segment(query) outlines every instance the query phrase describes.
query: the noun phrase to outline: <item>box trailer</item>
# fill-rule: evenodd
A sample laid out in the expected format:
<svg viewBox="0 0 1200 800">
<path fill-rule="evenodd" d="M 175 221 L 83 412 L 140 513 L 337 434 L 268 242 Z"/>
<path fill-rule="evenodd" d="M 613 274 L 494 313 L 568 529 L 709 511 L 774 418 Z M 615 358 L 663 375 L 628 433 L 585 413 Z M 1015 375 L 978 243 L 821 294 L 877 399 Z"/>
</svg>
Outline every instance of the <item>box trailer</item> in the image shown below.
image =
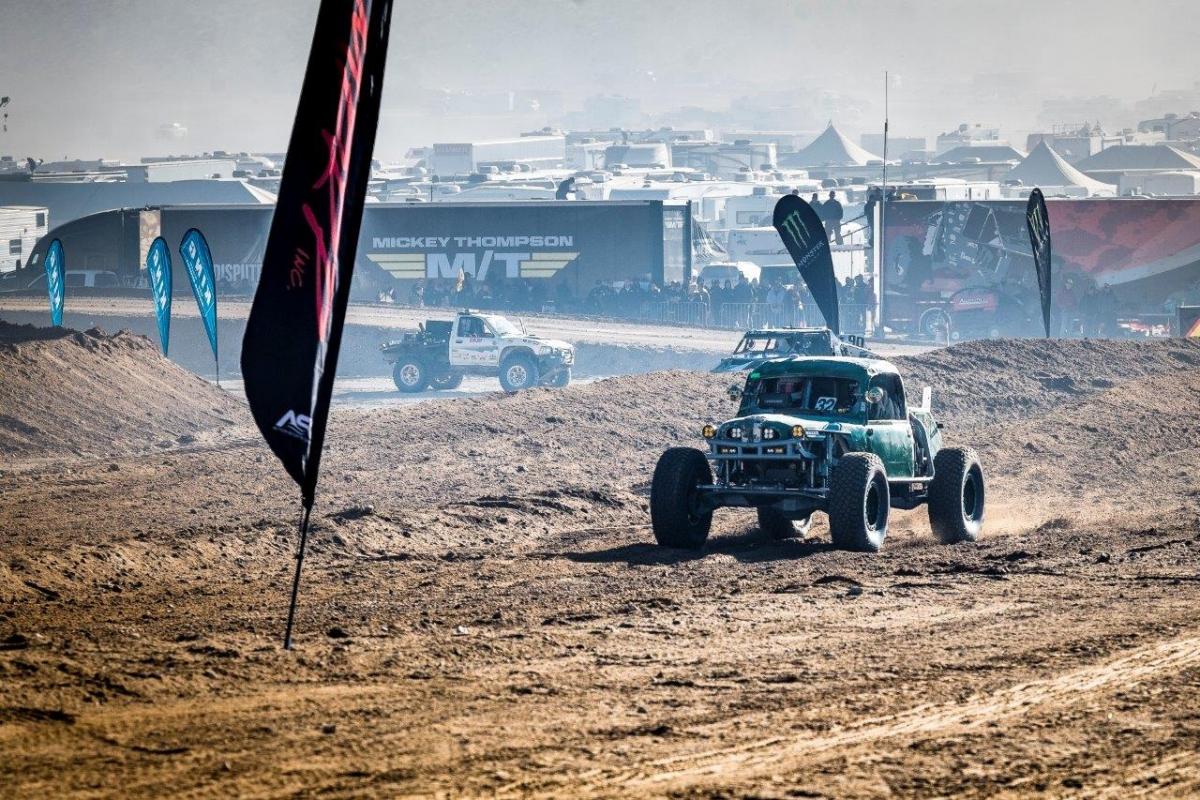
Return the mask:
<svg viewBox="0 0 1200 800">
<path fill-rule="evenodd" d="M 544 282 L 548 296 L 582 298 L 600 282 L 609 283 L 633 279 L 652 280 L 663 286 L 676 281 L 686 283 L 691 277 L 691 212 L 687 202 L 655 201 L 538 201 L 509 203 L 383 204 L 369 206 L 363 218 L 356 281 L 363 289 L 411 286 L 414 281 L 456 280 L 463 275 L 482 283 L 520 280 Z"/>
<path fill-rule="evenodd" d="M 461 275 L 480 282 L 539 281 L 547 296 L 582 299 L 600 282 L 651 280 L 662 286 L 691 279 L 692 249 L 691 209 L 687 202 L 657 201 L 528 201 L 524 202 L 368 204 L 363 215 L 352 298 L 374 300 L 380 292 L 394 289 L 403 297 L 416 281 L 457 281 Z M 62 239 L 69 265 L 114 271 L 124 287 L 145 286 L 145 258 L 153 238 L 162 234 L 175 255 L 175 291 L 188 287 L 176 249 L 185 232 L 194 226 L 203 232 L 211 247 L 218 290 L 228 294 L 251 294 L 258 281 L 274 206 L 224 205 L 180 205 L 143 209 L 119 209 L 83 217 L 55 229 L 54 234 Z M 41 267 L 37 252 L 27 266 Z"/>
</svg>

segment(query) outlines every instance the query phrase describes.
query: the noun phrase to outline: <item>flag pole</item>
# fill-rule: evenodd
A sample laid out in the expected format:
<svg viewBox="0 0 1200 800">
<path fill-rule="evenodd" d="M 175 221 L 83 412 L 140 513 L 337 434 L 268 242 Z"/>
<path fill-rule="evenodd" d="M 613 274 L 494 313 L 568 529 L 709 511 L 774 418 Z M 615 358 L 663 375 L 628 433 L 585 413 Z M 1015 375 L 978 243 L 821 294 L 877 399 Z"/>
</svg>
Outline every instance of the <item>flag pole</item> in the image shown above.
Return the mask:
<svg viewBox="0 0 1200 800">
<path fill-rule="evenodd" d="M 302 502 L 303 513 L 300 528 L 300 544 L 292 588 L 284 640 L 284 650 L 292 650 L 292 634 L 294 618 L 298 597 L 298 592 L 303 562 L 306 550 L 306 545 L 309 528 L 310 513 L 313 503 L 313 498 L 304 498 Z"/>
</svg>

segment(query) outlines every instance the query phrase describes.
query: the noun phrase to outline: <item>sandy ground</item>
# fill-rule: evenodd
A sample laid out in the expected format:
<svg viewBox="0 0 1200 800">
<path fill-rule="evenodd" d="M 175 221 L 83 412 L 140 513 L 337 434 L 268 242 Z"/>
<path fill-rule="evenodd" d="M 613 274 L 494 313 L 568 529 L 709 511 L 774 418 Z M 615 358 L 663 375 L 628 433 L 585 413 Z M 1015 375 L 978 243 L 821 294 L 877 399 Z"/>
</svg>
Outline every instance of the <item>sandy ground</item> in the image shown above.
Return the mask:
<svg viewBox="0 0 1200 800">
<path fill-rule="evenodd" d="M 0 445 L 0 795 L 17 797 L 442 796 L 670 797 L 1193 796 L 1200 792 L 1200 588 L 1198 510 L 1200 347 L 1182 341 L 1149 344 L 980 342 L 901 360 L 911 389 L 929 381 L 950 442 L 978 447 L 990 480 L 986 535 L 977 545 L 935 545 L 922 511 L 900 514 L 881 555 L 833 552 L 820 520 L 806 540 L 768 541 L 748 514 L 721 511 L 710 543 L 696 554 L 653 547 L 646 510 L 649 475 L 663 447 L 697 442 L 700 424 L 730 416 L 725 377 L 676 372 L 616 378 L 561 390 L 453 399 L 397 408 L 336 408 L 307 564 L 294 653 L 279 648 L 296 540 L 296 492 L 229 397 L 202 383 L 146 421 L 144 434 L 79 433 L 76 453 L 57 444 L 76 424 L 47 414 L 14 445 Z M 130 342 L 15 341 L 0 342 L 0 380 L 50 407 L 90 406 L 99 417 L 151 402 L 176 368 Z M 106 371 L 121 393 L 28 383 L 17 370 L 54 358 L 67 370 Z"/>
</svg>

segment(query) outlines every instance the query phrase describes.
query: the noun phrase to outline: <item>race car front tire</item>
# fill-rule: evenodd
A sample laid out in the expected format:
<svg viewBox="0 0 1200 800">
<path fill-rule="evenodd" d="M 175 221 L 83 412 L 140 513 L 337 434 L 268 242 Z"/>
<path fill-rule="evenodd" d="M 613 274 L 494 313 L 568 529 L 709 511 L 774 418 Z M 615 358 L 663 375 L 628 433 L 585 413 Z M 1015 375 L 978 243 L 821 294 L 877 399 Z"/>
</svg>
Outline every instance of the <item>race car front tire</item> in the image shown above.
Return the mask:
<svg viewBox="0 0 1200 800">
<path fill-rule="evenodd" d="M 843 455 L 833 469 L 830 482 L 829 519 L 832 542 L 838 549 L 863 552 L 879 552 L 886 536 L 890 509 L 890 491 L 884 466 L 876 454 L 855 452 Z"/>
<path fill-rule="evenodd" d="M 508 357 L 501 363 L 499 377 L 502 388 L 510 394 L 537 386 L 539 381 L 539 371 L 537 362 L 532 355 L 525 353 L 519 353 Z"/>
<path fill-rule="evenodd" d="M 553 374 L 545 383 L 546 386 L 553 388 L 564 388 L 569 385 L 572 375 L 570 367 L 564 367 Z"/>
<path fill-rule="evenodd" d="M 704 453 L 693 448 L 669 448 L 658 460 L 652 479 L 650 506 L 652 529 L 659 546 L 688 549 L 699 549 L 707 539 L 711 527 L 712 511 L 699 511 L 697 486 L 712 484 L 712 472 Z"/>
</svg>

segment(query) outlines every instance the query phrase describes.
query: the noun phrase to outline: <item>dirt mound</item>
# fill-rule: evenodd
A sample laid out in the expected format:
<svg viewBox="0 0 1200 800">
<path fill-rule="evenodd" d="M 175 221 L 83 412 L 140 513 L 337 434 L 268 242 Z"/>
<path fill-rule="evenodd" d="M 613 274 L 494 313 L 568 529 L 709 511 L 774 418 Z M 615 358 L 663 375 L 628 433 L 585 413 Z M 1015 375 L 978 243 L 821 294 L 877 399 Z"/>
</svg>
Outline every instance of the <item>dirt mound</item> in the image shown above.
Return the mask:
<svg viewBox="0 0 1200 800">
<path fill-rule="evenodd" d="M 0 454 L 8 459 L 133 453 L 156 444 L 171 443 L 207 429 L 243 420 L 241 402 L 160 356 L 156 345 L 144 337 L 122 332 L 110 335 L 99 329 L 82 332 L 0 323 Z"/>
<path fill-rule="evenodd" d="M 1072 398 L 1104 391 L 1122 382 L 1181 369 L 1200 369 L 1200 341 L 1185 339 L 1143 341 L 1011 339 L 974 341 L 919 355 L 892 359 L 904 373 L 907 390 L 916 397 L 922 385 L 934 387 L 934 408 L 957 424 L 1023 418 L 1046 412 Z"/>
</svg>

